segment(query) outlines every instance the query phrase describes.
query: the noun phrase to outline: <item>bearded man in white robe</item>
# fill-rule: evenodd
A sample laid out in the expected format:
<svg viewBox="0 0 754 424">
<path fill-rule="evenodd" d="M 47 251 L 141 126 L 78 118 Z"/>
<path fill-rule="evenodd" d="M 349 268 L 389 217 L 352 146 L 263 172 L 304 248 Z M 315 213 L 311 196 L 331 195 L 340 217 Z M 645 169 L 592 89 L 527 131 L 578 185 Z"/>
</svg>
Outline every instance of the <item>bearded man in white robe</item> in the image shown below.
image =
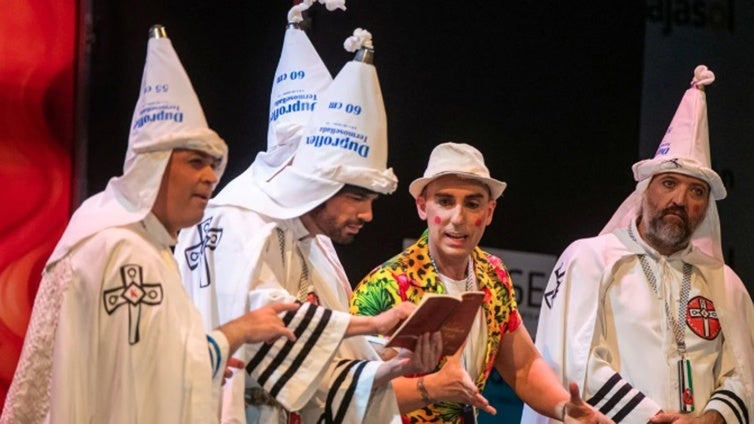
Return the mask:
<svg viewBox="0 0 754 424">
<path fill-rule="evenodd" d="M 632 167 L 638 188 L 621 206 L 599 236 L 574 242 L 559 259 L 546 289 L 535 344 L 561 378 L 583 382 L 584 399 L 618 423 L 749 423 L 752 406 L 752 365 L 754 361 L 754 306 L 740 279 L 723 261 L 716 201 L 726 197 L 726 190 L 718 174 L 710 168 L 709 141 L 704 87 L 714 81 L 714 74 L 700 65 L 653 159 L 640 161 Z M 525 409 L 523 422 L 534 422 L 537 417 Z"/>
<path fill-rule="evenodd" d="M 341 320 L 360 321 L 366 317 L 350 317 L 347 312 L 351 287 L 332 243 L 350 243 L 365 224 L 372 220 L 372 203 L 379 195 L 393 193 L 398 181 L 388 166 L 385 112 L 375 68 L 372 64 L 371 34 L 357 29 L 357 55 L 322 93 L 311 94 L 320 104 L 306 121 L 290 122 L 295 113 L 270 115 L 289 119 L 270 131 L 271 135 L 289 134 L 271 144 L 244 173 L 229 183 L 211 202 L 200 225 L 181 234 L 175 253 L 190 295 L 205 317 L 208 329 L 252 308 L 276 301 L 267 294 L 282 290 L 305 304 L 300 309 L 327 310 L 327 316 L 311 316 L 297 330 L 298 341 L 280 349 L 249 346 L 236 355 L 245 366 L 243 372 L 236 372 L 223 391 L 223 423 L 269 422 L 401 423 L 390 381 L 395 377 L 435 367 L 441 348 L 439 334 L 421 336 L 414 356 L 407 352 L 384 362 L 364 337 L 345 337 L 356 334 L 389 334 L 391 329 L 367 324 L 371 332 L 340 332 L 330 327 Z M 311 89 L 311 84 L 279 90 L 282 98 L 271 102 L 271 109 L 291 99 L 287 93 Z M 290 27 L 285 40 L 295 37 L 301 43 L 308 42 L 301 31 Z M 279 78 L 284 85 L 305 81 Z M 333 102 L 344 107 L 338 108 L 323 107 Z M 311 66 L 303 75 L 312 76 Z M 277 72 L 289 76 L 291 71 Z"/>
</svg>

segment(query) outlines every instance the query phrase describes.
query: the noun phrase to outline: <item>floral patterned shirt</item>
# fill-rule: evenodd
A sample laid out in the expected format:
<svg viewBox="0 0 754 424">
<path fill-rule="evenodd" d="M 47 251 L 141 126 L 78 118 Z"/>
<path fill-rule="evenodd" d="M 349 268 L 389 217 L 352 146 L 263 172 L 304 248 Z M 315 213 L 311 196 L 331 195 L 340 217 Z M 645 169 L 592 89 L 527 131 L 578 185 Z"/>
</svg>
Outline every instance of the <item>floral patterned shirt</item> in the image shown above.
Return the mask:
<svg viewBox="0 0 754 424">
<path fill-rule="evenodd" d="M 438 280 L 437 272 L 429 256 L 427 230 L 417 242 L 401 253 L 376 268 L 362 280 L 355 289 L 351 299 L 350 310 L 351 314 L 374 316 L 404 301 L 418 303 L 425 293 L 446 293 L 443 284 Z M 471 252 L 478 289 L 485 293 L 483 308 L 488 337 L 485 353 L 484 370 L 475 381 L 481 392 L 493 366 L 502 335 L 515 330 L 520 326 L 521 320 L 516 304 L 513 286 L 508 272 L 500 259 L 477 248 Z M 440 402 L 411 412 L 402 418 L 405 423 L 460 423 L 462 408 L 460 403 Z M 443 358 L 438 368 L 445 362 Z"/>
</svg>

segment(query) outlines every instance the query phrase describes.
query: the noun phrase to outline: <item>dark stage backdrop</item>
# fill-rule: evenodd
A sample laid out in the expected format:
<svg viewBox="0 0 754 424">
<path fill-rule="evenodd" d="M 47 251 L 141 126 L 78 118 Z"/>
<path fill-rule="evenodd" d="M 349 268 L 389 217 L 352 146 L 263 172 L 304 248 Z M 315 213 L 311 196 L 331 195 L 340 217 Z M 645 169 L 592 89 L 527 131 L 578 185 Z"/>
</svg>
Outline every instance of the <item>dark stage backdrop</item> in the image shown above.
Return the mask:
<svg viewBox="0 0 754 424">
<path fill-rule="evenodd" d="M 629 168 L 638 158 L 644 39 L 644 9 L 640 2 L 495 2 L 489 1 L 437 2 L 348 0 L 348 11 L 327 12 L 320 4 L 312 7 L 310 38 L 334 76 L 352 55 L 343 50 L 342 41 L 358 26 L 372 31 L 376 52 L 375 60 L 388 115 L 389 161 L 400 181 L 398 191 L 377 201 L 373 220 L 351 246 L 339 248 L 341 258 L 353 284 L 379 263 L 401 250 L 403 237 L 417 237 L 423 229 L 407 189 L 409 182 L 422 174 L 432 147 L 443 141 L 468 141 L 484 153 L 493 175 L 509 184 L 482 242 L 484 246 L 557 255 L 574 239 L 597 234 L 634 185 Z M 244 170 L 266 142 L 269 93 L 282 42 L 289 1 L 274 2 L 182 0 L 116 2 L 93 0 L 87 179 L 89 194 L 102 190 L 110 176 L 121 173 L 133 105 L 137 100 L 149 25 L 163 23 L 197 91 L 209 123 L 230 145 L 230 162 L 221 186 Z"/>
</svg>

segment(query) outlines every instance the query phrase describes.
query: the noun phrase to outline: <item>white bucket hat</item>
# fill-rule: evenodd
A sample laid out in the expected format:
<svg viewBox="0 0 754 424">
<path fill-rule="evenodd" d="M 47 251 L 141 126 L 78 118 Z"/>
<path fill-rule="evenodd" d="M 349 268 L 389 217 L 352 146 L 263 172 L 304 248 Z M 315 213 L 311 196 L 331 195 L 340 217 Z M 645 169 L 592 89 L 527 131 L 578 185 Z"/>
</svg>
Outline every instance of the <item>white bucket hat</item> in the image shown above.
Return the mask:
<svg viewBox="0 0 754 424">
<path fill-rule="evenodd" d="M 392 193 L 398 184 L 392 168 L 387 168 L 387 124 L 383 100 L 375 67 L 372 63 L 373 51 L 370 33 L 358 28 L 344 44 L 348 51 L 358 50 L 354 60 L 347 63 L 326 90 L 320 94 L 319 105 L 314 111 L 291 163 L 268 181 L 258 183 L 266 198 L 255 199 L 254 209 L 269 216 L 284 219 L 300 216 L 326 201 L 347 184 L 358 186 L 382 194 Z"/>
<path fill-rule="evenodd" d="M 620 206 L 600 234 L 610 233 L 617 228 L 624 228 L 639 216 L 643 196 L 653 175 L 669 172 L 685 174 L 706 181 L 710 186 L 712 199 L 709 203 L 705 218 L 691 237 L 691 242 L 708 255 L 723 261 L 719 217 L 715 200 L 720 200 L 726 197 L 727 192 L 718 174 L 711 169 L 706 99 L 704 88 L 715 80 L 715 75 L 702 64 L 695 68 L 691 86 L 685 93 L 666 133 L 659 146 L 654 158 L 640 161 L 633 165 L 634 178 L 638 182 L 635 190 Z"/>
<path fill-rule="evenodd" d="M 493 200 L 499 198 L 507 186 L 505 182 L 499 181 L 490 177 L 490 173 L 484 162 L 482 154 L 473 146 L 463 143 L 446 142 L 435 147 L 431 153 L 427 167 L 422 177 L 414 180 L 409 187 L 410 194 L 415 198 L 419 197 L 426 186 L 434 179 L 447 175 L 456 175 L 463 178 L 473 179 L 481 182 L 488 187 Z"/>
<path fill-rule="evenodd" d="M 123 175 L 110 180 L 105 190 L 87 199 L 76 211 L 47 263 L 52 264 L 61 258 L 80 241 L 104 229 L 128 224 L 142 220 L 151 210 L 159 190 L 163 174 L 173 149 L 179 148 L 197 150 L 207 153 L 221 161 L 216 173 L 219 180 L 227 162 L 227 145 L 213 130 L 209 129 L 202 109 L 193 87 L 162 26 L 157 25 L 151 28 L 140 93 L 133 115 Z"/>
</svg>

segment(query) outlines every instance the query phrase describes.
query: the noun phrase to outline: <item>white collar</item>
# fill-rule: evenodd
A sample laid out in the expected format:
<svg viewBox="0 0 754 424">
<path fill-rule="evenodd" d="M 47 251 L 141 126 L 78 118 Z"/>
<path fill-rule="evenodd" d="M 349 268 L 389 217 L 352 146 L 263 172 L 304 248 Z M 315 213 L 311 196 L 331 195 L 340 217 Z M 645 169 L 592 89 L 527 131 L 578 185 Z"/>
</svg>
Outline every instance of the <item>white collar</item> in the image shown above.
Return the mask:
<svg viewBox="0 0 754 424">
<path fill-rule="evenodd" d="M 295 240 L 302 241 L 307 238 L 313 237 L 309 231 L 304 225 L 299 216 L 295 218 L 280 220 L 278 224 L 279 227 L 285 230 L 291 231 Z"/>
<path fill-rule="evenodd" d="M 168 231 L 159 219 L 150 211 L 140 223 L 142 227 L 149 237 L 159 245 L 165 247 L 173 247 L 176 243 L 176 239 Z"/>
</svg>

